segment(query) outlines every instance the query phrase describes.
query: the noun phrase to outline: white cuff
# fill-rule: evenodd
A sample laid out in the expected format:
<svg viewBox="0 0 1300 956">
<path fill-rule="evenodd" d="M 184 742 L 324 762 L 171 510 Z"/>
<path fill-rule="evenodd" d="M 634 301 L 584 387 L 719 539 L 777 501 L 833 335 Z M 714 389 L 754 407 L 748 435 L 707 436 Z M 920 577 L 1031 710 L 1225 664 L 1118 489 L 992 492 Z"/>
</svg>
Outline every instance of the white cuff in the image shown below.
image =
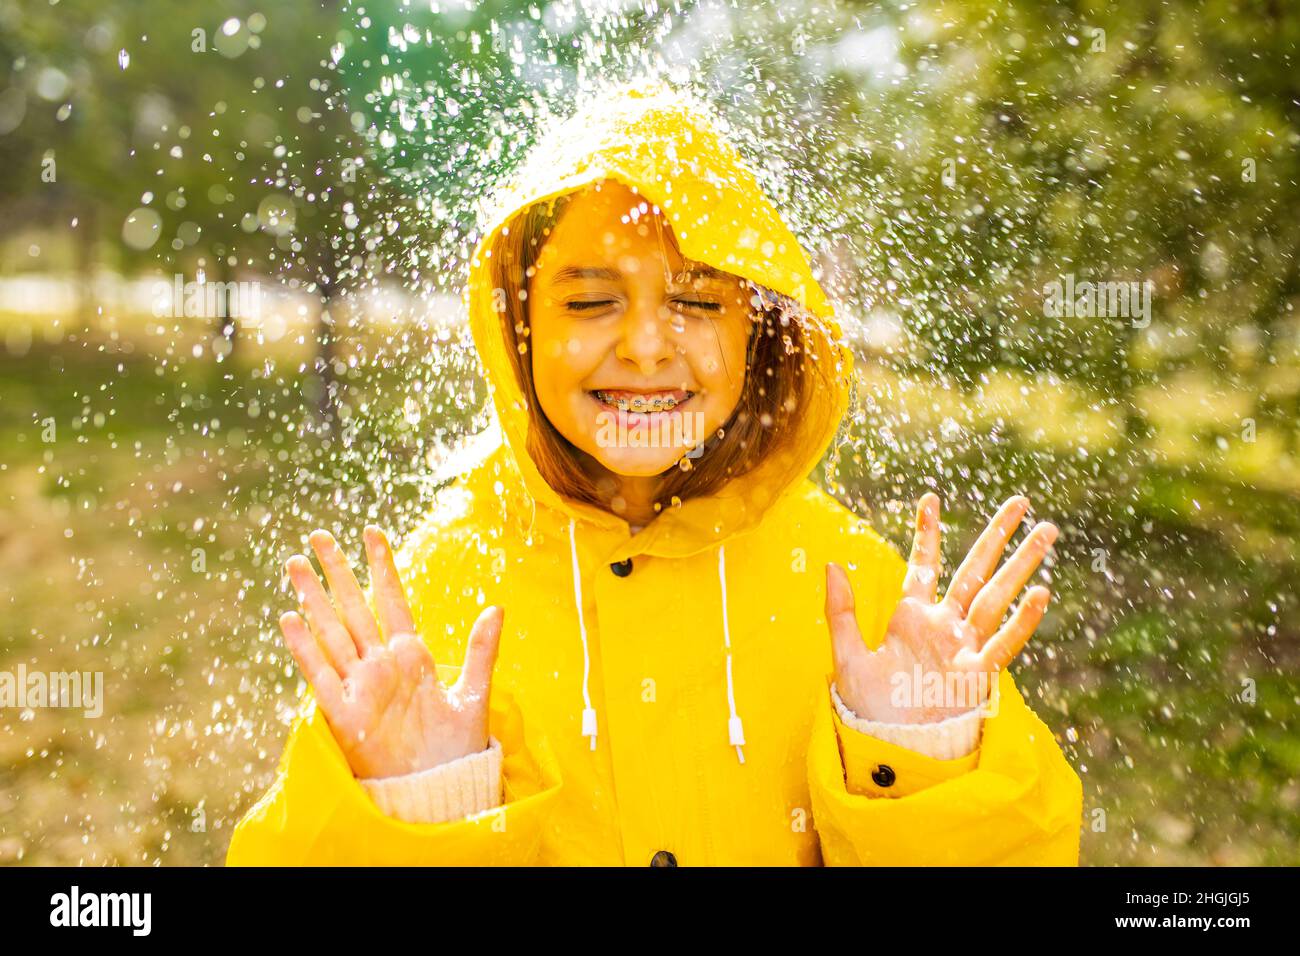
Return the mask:
<svg viewBox="0 0 1300 956">
<path fill-rule="evenodd" d="M 386 815 L 411 823 L 440 823 L 461 819 L 500 806 L 502 785 L 501 774 L 502 748 L 498 740 L 491 738 L 487 749 L 415 773 L 385 778 L 360 779 L 361 783 L 374 802 Z"/>
<path fill-rule="evenodd" d="M 851 729 L 935 759 L 949 760 L 967 756 L 977 748 L 982 728 L 982 706 L 938 722 L 924 723 L 892 723 L 869 720 L 858 716 L 846 706 L 832 683 L 831 692 L 834 705 L 842 722 Z"/>
</svg>

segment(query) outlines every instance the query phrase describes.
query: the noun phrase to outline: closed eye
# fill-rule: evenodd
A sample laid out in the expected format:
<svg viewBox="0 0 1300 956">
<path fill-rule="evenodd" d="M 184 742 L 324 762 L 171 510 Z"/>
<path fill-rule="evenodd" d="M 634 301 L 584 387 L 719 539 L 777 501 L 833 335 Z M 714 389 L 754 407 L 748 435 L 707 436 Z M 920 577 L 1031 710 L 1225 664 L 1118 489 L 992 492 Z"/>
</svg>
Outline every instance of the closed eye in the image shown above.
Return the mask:
<svg viewBox="0 0 1300 956">
<path fill-rule="evenodd" d="M 601 300 L 592 300 L 588 299 L 565 302 L 565 308 L 572 312 L 593 312 L 616 305 L 616 300 L 609 299 Z M 722 304 L 718 302 L 695 299 L 675 299 L 671 304 L 680 309 L 708 312 L 719 312 L 722 308 Z"/>
<path fill-rule="evenodd" d="M 614 305 L 614 300 L 576 300 L 565 303 L 565 306 L 568 310 L 576 312 L 585 312 L 592 311 L 608 307 Z"/>
<path fill-rule="evenodd" d="M 688 299 L 676 299 L 674 304 L 683 308 L 713 312 L 720 311 L 722 307 L 721 303 L 702 300 Z"/>
</svg>

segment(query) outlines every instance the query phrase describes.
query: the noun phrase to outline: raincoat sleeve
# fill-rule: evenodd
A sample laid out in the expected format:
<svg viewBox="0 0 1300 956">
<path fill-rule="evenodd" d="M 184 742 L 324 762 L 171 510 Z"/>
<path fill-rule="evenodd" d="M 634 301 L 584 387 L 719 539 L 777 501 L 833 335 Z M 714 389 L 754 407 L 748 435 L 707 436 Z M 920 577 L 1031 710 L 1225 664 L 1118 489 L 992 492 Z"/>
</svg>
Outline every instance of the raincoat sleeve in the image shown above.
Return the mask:
<svg viewBox="0 0 1300 956">
<path fill-rule="evenodd" d="M 942 761 L 846 727 L 833 705 L 829 682 L 816 715 L 808 759 L 813 811 L 825 865 L 1077 865 L 1082 811 L 1082 785 L 1048 728 L 1025 703 L 1008 672 L 1001 673 L 977 749 L 963 757 Z M 872 577 L 853 581 L 863 634 L 876 647 L 901 592 L 904 562 L 892 550 Z"/>
<path fill-rule="evenodd" d="M 560 786 L 557 764 L 543 742 L 527 733 L 516 705 L 504 691 L 493 688 L 489 732 L 502 744 L 503 805 L 473 817 L 437 824 L 411 824 L 383 814 L 353 774 L 324 717 L 309 695 L 293 728 L 272 786 L 237 826 L 227 856 L 227 865 L 446 865 L 450 866 L 525 865 L 535 862 L 542 830 Z"/>
</svg>

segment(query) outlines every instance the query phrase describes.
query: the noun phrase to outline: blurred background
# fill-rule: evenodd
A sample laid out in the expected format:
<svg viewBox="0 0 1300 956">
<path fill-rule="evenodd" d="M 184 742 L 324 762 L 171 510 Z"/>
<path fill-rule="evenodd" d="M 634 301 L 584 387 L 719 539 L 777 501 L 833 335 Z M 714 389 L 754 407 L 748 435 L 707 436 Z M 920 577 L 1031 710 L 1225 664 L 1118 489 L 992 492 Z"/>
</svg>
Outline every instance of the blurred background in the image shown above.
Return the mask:
<svg viewBox="0 0 1300 956">
<path fill-rule="evenodd" d="M 863 383 L 842 437 L 819 477 L 904 549 L 912 500 L 929 487 L 945 497 L 948 559 L 959 558 L 996 502 L 1017 491 L 1063 527 L 1053 569 L 1055 608 L 1019 664 L 1018 680 L 1084 780 L 1083 862 L 1093 864 L 1300 864 L 1300 547 L 1300 61 L 1300 10 L 1270 2 L 776 2 L 321 0 L 0 0 L 0 671 L 103 671 L 104 716 L 47 708 L 0 708 L 0 864 L 220 864 L 234 824 L 270 780 L 301 685 L 274 623 L 291 602 L 279 566 L 317 525 L 333 529 L 355 555 L 367 520 L 403 534 L 456 467 L 461 444 L 489 421 L 459 299 L 480 201 L 547 124 L 612 81 L 657 76 L 711 104 L 811 252 L 859 353 Z M 1050 308 L 1047 289 L 1068 282 L 1135 283 L 1151 295 L 1141 315 Z"/>
</svg>

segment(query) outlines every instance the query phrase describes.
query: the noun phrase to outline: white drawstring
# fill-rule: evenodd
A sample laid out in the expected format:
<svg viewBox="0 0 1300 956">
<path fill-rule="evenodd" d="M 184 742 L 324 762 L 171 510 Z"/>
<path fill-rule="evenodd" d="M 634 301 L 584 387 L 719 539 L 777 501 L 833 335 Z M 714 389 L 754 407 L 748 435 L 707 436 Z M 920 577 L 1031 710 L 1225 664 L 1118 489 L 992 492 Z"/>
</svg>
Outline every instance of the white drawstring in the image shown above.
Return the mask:
<svg viewBox="0 0 1300 956">
<path fill-rule="evenodd" d="M 584 705 L 582 716 L 582 735 L 590 738 L 590 748 L 595 751 L 597 744 L 597 715 L 592 705 L 589 690 L 590 663 L 587 634 L 585 624 L 581 586 L 580 566 L 577 552 L 574 519 L 570 518 L 569 531 L 571 548 L 573 585 L 583 652 L 583 673 L 582 690 Z"/>
<path fill-rule="evenodd" d="M 569 524 L 573 585 L 583 652 L 583 673 L 582 690 L 584 706 L 582 713 L 582 735 L 590 738 L 592 751 L 597 747 L 597 714 L 591 702 L 589 689 L 590 659 L 581 588 L 581 573 L 576 544 L 575 520 L 571 518 Z M 725 556 L 725 547 L 719 546 L 719 577 L 721 593 L 723 633 L 726 658 L 727 697 L 729 710 L 728 733 L 730 745 L 735 747 L 740 764 L 744 763 L 743 747 L 745 743 L 742 720 L 736 712 L 731 646 L 727 605 L 727 590 Z"/>
<path fill-rule="evenodd" d="M 728 725 L 730 744 L 735 747 L 740 763 L 744 763 L 743 747 L 745 743 L 742 722 L 736 711 L 732 666 L 732 659 L 727 606 L 727 589 L 725 559 L 725 548 L 719 545 L 719 576 L 721 588 L 721 595 L 724 644 L 726 652 L 727 697 L 730 715 Z"/>
</svg>

